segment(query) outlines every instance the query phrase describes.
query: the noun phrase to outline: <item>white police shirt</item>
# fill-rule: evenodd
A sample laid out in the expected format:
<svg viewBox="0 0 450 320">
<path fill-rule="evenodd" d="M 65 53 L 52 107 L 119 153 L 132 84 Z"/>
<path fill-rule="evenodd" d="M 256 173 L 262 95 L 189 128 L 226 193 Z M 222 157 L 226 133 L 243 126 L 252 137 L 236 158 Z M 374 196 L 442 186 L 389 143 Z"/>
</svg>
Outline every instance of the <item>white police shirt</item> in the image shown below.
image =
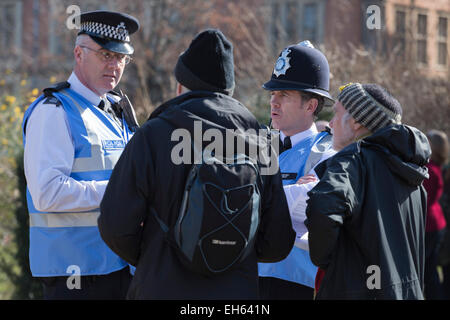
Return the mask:
<svg viewBox="0 0 450 320">
<path fill-rule="evenodd" d="M 66 114 L 62 106 L 57 107 L 53 104 L 45 103 L 45 99 L 38 104 L 28 120 L 26 127 L 26 140 L 24 155 L 24 167 L 27 185 L 35 206 L 37 210 L 47 212 L 76 212 L 92 210 L 99 207 L 101 201 L 107 185 L 108 181 L 77 181 L 70 177 L 75 153 L 74 146 Z M 99 96 L 82 84 L 73 71 L 68 80 L 71 89 L 85 98 L 94 105 L 98 105 L 103 97 Z"/>
<path fill-rule="evenodd" d="M 308 198 L 307 194 L 319 181 L 313 167 L 307 174 L 314 174 L 317 179 L 316 181 L 300 185 L 298 184 L 284 185 L 284 190 L 288 204 L 294 230 L 296 231 L 297 235 L 296 234 L 295 246 L 305 250 L 309 251 L 308 240 L 308 232 L 304 222 L 306 218 L 306 202 Z M 318 132 L 314 122 L 310 129 L 301 132 L 290 137 L 291 141 L 293 147 L 302 140 L 312 135 L 316 135 Z M 329 158 L 337 152 L 331 148 L 323 153 L 321 159 L 316 165 Z M 281 141 L 283 141 L 286 136 L 281 131 L 280 134 Z"/>
</svg>

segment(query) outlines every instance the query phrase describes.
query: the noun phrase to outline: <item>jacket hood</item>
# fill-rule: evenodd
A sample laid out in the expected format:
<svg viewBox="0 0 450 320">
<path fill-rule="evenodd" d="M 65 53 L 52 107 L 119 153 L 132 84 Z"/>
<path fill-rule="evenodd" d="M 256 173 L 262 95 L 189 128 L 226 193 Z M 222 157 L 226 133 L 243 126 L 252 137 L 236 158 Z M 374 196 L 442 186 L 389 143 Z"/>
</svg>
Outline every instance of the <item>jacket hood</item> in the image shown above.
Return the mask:
<svg viewBox="0 0 450 320">
<path fill-rule="evenodd" d="M 245 106 L 235 99 L 222 93 L 206 91 L 191 91 L 168 101 L 156 109 L 151 115 L 149 119 L 160 118 L 171 124 L 174 129 L 180 128 L 188 130 L 195 142 L 198 147 L 201 145 L 203 149 L 216 143 L 216 137 L 219 136 L 222 140 L 213 151 L 221 154 L 220 147 L 222 145 L 223 154 L 229 154 L 226 149 L 232 147 L 235 152 L 237 143 L 234 141 L 240 141 L 244 143 L 246 150 L 264 150 L 269 147 L 269 143 L 263 139 L 259 139 L 258 135 L 261 134 L 261 128 L 257 120 Z M 215 129 L 206 136 L 204 132 L 210 129 Z M 201 142 L 196 141 L 201 138 Z"/>
<path fill-rule="evenodd" d="M 424 179 L 428 179 L 428 169 L 424 166 L 428 163 L 431 153 L 431 149 L 425 134 L 413 127 L 405 125 L 393 125 L 380 129 L 373 134 L 360 141 L 360 146 L 377 150 L 385 155 L 386 162 L 393 173 L 397 175 L 410 184 L 417 186 L 421 184 Z"/>
</svg>

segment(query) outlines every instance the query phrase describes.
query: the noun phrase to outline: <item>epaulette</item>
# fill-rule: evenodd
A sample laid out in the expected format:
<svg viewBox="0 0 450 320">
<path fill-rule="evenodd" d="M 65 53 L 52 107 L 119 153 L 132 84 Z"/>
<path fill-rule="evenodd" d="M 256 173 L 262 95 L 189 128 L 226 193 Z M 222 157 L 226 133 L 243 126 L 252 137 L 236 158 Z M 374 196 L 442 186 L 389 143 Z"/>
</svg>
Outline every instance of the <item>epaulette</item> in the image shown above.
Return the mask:
<svg viewBox="0 0 450 320">
<path fill-rule="evenodd" d="M 62 104 L 61 103 L 57 98 L 53 96 L 50 96 L 46 98 L 43 102 L 43 104 L 55 104 L 58 108 L 58 106 Z"/>
<path fill-rule="evenodd" d="M 70 87 L 70 83 L 66 81 L 65 82 L 61 82 L 57 83 L 50 87 L 43 89 L 43 94 L 44 92 L 45 97 L 52 97 L 54 92 L 57 92 L 63 89 L 68 88 Z"/>
</svg>

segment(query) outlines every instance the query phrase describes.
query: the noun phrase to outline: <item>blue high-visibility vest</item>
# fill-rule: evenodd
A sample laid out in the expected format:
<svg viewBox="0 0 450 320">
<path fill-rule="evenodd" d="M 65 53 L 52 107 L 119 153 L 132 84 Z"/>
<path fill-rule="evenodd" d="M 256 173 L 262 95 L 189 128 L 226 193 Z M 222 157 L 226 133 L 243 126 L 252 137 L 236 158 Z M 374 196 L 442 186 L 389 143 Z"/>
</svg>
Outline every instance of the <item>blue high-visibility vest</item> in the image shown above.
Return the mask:
<svg viewBox="0 0 450 320">
<path fill-rule="evenodd" d="M 27 200 L 30 219 L 30 247 L 29 256 L 32 275 L 36 277 L 61 276 L 68 276 L 69 267 L 74 266 L 78 267 L 82 275 L 90 275 L 107 274 L 124 268 L 128 264 L 110 250 L 101 238 L 97 224 L 97 219 L 100 213 L 100 208 L 85 212 L 42 212 L 37 210 L 27 188 Z M 86 99 L 69 88 L 52 94 L 61 102 L 66 113 L 74 145 L 75 155 L 70 177 L 78 181 L 103 180 L 109 180 L 112 171 L 122 152 L 132 135 L 125 120 L 123 120 L 123 129 L 108 115 L 102 112 Z M 23 135 L 24 147 L 26 143 L 26 136 L 25 127 L 28 119 L 39 102 L 46 97 L 40 96 L 25 112 L 23 123 Z"/>
<path fill-rule="evenodd" d="M 274 263 L 258 263 L 258 271 L 260 277 L 273 277 L 301 284 L 313 288 L 316 274 L 318 268 L 310 261 L 309 252 L 294 246 L 288 256 L 282 261 Z M 328 134 L 327 132 L 321 132 L 317 134 L 304 139 L 291 148 L 280 154 L 279 159 L 279 165 L 283 180 L 283 185 L 295 184 L 298 179 L 306 174 L 304 171 L 306 163 L 311 151 L 312 147 Z"/>
</svg>

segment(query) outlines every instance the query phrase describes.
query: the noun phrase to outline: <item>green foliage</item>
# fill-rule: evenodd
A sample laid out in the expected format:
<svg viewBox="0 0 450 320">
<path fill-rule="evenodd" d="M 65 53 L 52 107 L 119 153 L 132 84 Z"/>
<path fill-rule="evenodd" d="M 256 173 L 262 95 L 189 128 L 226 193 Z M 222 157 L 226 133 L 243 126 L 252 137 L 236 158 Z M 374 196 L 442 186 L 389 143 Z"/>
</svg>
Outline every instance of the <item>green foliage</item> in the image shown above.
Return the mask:
<svg viewBox="0 0 450 320">
<path fill-rule="evenodd" d="M 26 87 L 26 80 L 21 80 L 20 85 L 20 90 L 18 97 L 6 94 L 0 97 L 0 228 L 0 299 L 24 299 L 37 298 L 41 295 L 39 286 L 32 280 L 28 265 L 28 215 L 26 206 L 25 181 L 23 170 L 23 153 L 21 127 L 24 111 L 28 104 L 35 99 L 38 92 L 37 88 L 30 91 Z"/>
</svg>

